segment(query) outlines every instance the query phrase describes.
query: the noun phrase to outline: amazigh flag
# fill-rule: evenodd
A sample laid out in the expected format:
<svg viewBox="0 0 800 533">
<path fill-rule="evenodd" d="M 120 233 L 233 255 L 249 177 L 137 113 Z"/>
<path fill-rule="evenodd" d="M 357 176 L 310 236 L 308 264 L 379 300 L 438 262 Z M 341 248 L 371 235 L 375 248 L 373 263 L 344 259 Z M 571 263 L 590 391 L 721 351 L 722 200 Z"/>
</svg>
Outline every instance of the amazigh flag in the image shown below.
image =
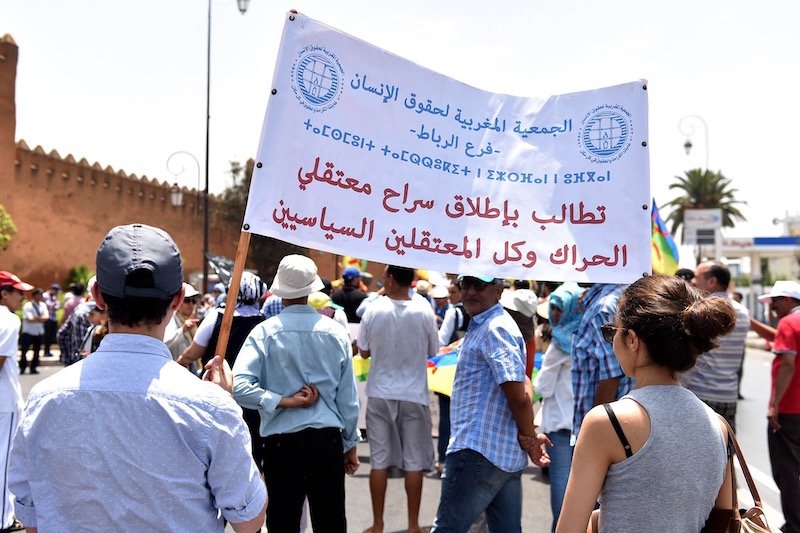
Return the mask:
<svg viewBox="0 0 800 533">
<path fill-rule="evenodd" d="M 673 238 L 659 214 L 655 201 L 653 198 L 652 209 L 652 237 L 651 241 L 652 257 L 652 272 L 655 274 L 674 275 L 678 268 L 679 254 Z"/>
</svg>

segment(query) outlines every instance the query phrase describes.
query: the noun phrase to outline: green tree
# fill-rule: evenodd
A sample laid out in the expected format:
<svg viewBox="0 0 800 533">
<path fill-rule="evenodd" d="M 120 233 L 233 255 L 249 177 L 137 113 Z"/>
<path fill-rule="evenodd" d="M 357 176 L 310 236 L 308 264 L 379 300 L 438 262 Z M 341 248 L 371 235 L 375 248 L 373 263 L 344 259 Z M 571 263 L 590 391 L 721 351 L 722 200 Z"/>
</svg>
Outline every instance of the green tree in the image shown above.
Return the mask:
<svg viewBox="0 0 800 533">
<path fill-rule="evenodd" d="M 73 283 L 82 284 L 86 289 L 88 286 L 88 282 L 94 274 L 86 265 L 81 265 L 70 268 L 65 281 L 65 285 L 68 286 Z"/>
<path fill-rule="evenodd" d="M 278 264 L 285 255 L 296 253 L 307 254 L 307 249 L 275 239 L 254 234 L 251 237 L 248 253 L 248 265 L 257 270 L 260 277 L 266 281 L 272 279 L 276 272 Z M 232 185 L 223 191 L 222 196 L 224 219 L 240 227 L 243 219 L 255 162 L 253 159 L 248 159 L 243 167 L 239 161 L 230 161 L 230 173 L 233 179 Z"/>
<path fill-rule="evenodd" d="M 677 236 L 677 230 L 683 228 L 684 220 L 684 209 L 707 209 L 720 208 L 722 212 L 722 227 L 735 227 L 735 221 L 743 221 L 747 220 L 735 205 L 747 203 L 734 198 L 738 190 L 731 187 L 731 180 L 727 178 L 720 172 L 715 172 L 698 168 L 686 171 L 684 176 L 675 176 L 675 181 L 668 188 L 680 190 L 682 194 L 666 204 L 671 210 L 666 222 L 671 225 L 671 233 Z"/>
<path fill-rule="evenodd" d="M 3 205 L 0 204 L 0 251 L 5 250 L 17 231 L 17 229 L 10 214 L 6 210 Z"/>
</svg>

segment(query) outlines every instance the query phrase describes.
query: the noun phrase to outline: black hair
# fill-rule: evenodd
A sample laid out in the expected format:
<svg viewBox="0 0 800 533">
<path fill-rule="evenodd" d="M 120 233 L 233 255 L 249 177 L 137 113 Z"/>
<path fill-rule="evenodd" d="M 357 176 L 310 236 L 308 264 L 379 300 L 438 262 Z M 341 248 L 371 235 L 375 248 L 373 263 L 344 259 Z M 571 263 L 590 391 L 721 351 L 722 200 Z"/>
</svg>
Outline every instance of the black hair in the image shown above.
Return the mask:
<svg viewBox="0 0 800 533">
<path fill-rule="evenodd" d="M 387 268 L 387 274 L 392 276 L 393 279 L 401 286 L 406 287 L 410 287 L 415 275 L 414 269 L 399 266 L 389 265 Z"/>
<path fill-rule="evenodd" d="M 729 268 L 719 261 L 711 261 L 709 269 L 706 273 L 706 277 L 711 277 L 715 278 L 723 289 L 727 288 L 731 280 L 731 274 Z"/>
<path fill-rule="evenodd" d="M 330 296 L 332 291 L 332 285 L 330 280 L 325 278 L 321 278 L 321 280 L 323 284 L 323 290 L 322 288 L 320 292 L 322 292 L 327 295 Z"/>
<path fill-rule="evenodd" d="M 102 287 L 101 292 L 105 301 L 108 313 L 108 318 L 110 322 L 128 327 L 153 326 L 160 324 L 166 314 L 172 299 L 175 295 L 171 295 L 169 300 L 151 297 L 126 296 L 122 297 L 112 296 L 102 292 Z M 137 269 L 127 275 L 125 285 L 130 287 L 145 288 L 154 288 L 155 284 L 151 272 L 145 269 Z"/>
<path fill-rule="evenodd" d="M 715 341 L 720 336 L 728 333 L 736 326 L 736 316 L 732 306 L 726 299 L 715 297 L 704 298 L 700 292 L 679 277 L 655 275 L 641 278 L 629 286 L 622 295 L 619 301 L 617 316 L 624 329 L 633 330 L 646 346 L 653 362 L 676 373 L 687 371 L 695 365 L 698 356 L 718 346 Z"/>
</svg>

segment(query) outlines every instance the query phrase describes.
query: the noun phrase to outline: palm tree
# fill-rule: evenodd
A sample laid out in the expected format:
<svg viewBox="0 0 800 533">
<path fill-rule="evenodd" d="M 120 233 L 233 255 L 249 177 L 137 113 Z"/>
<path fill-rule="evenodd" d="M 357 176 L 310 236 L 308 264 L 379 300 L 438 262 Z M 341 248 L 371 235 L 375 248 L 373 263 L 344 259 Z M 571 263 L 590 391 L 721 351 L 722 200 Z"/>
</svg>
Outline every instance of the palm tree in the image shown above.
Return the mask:
<svg viewBox="0 0 800 533">
<path fill-rule="evenodd" d="M 731 187 L 731 180 L 727 178 L 720 172 L 715 172 L 698 168 L 686 171 L 684 176 L 675 176 L 676 182 L 670 185 L 669 189 L 679 189 L 683 194 L 664 205 L 672 209 L 667 219 L 667 223 L 671 223 L 671 234 L 677 235 L 676 231 L 684 225 L 684 209 L 707 209 L 720 208 L 722 212 L 722 227 L 734 227 L 736 220 L 743 221 L 747 220 L 735 205 L 747 203 L 734 198 L 738 190 Z"/>
</svg>

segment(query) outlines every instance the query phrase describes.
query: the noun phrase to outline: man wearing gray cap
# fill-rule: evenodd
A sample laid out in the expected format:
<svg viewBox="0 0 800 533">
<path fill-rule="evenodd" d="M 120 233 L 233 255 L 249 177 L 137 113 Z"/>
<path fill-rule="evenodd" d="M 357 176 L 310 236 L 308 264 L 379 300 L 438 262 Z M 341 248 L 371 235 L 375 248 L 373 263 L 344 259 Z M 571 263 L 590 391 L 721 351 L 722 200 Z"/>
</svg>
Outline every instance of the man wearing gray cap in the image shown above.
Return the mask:
<svg viewBox="0 0 800 533">
<path fill-rule="evenodd" d="M 250 438 L 239 408 L 224 389 L 194 377 L 175 362 L 162 340 L 167 323 L 183 300 L 181 255 L 171 237 L 162 230 L 140 224 L 113 227 L 99 247 L 96 258 L 97 282 L 91 290 L 98 306 L 108 309 L 109 332 L 95 353 L 33 387 L 15 440 L 9 476 L 18 518 L 28 527 L 51 531 L 223 531 L 225 519 L 238 532 L 258 531 L 265 518 L 266 490 L 250 454 Z M 217 382 L 225 382 L 225 368 L 218 359 L 210 372 Z"/>
<path fill-rule="evenodd" d="M 246 338 L 234 364 L 234 398 L 244 407 L 258 410 L 261 418 L 260 433 L 264 440 L 264 476 L 270 496 L 267 512 L 268 531 L 299 531 L 303 503 L 307 496 L 314 531 L 346 532 L 344 473 L 354 474 L 359 465 L 356 446 L 357 436 L 358 403 L 348 335 L 343 326 L 308 305 L 308 295 L 324 288 L 313 259 L 300 255 L 288 255 L 282 259 L 270 291 L 283 299 L 284 310 L 254 327 Z"/>
</svg>

